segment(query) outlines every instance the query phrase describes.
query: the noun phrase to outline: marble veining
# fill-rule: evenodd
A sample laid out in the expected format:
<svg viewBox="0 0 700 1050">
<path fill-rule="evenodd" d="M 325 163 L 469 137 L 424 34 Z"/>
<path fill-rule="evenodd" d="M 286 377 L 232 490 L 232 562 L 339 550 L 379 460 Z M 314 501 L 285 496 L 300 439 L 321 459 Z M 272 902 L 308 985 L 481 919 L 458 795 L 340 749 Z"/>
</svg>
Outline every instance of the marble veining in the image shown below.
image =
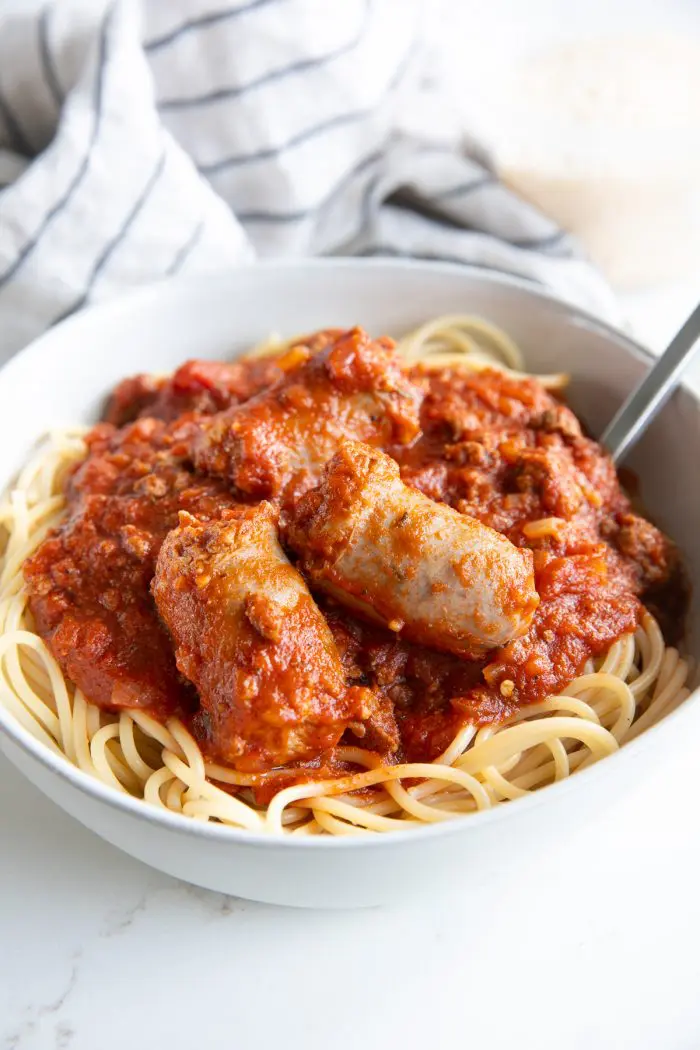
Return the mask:
<svg viewBox="0 0 700 1050">
<path fill-rule="evenodd" d="M 56 1050 L 66 1050 L 70 1045 L 74 1032 L 69 1025 L 57 1019 L 64 1009 L 78 982 L 82 952 L 78 951 L 71 958 L 68 979 L 64 987 L 55 998 L 47 1002 L 35 1004 L 25 1007 L 25 1016 L 16 1029 L 5 1036 L 0 1046 L 4 1050 L 18 1050 L 25 1045 L 27 1039 L 46 1023 L 54 1026 Z"/>
</svg>

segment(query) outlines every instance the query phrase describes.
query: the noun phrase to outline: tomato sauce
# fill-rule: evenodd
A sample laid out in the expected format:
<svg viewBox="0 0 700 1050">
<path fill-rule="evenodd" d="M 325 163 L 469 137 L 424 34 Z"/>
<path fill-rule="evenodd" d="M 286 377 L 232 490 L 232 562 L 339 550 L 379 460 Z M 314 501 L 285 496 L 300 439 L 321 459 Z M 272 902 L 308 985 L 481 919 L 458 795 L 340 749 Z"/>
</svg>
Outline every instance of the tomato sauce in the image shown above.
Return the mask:
<svg viewBox="0 0 700 1050">
<path fill-rule="evenodd" d="M 378 700 L 368 720 L 349 725 L 340 743 L 372 749 L 389 761 L 433 759 L 447 747 L 462 724 L 499 722 L 514 710 L 560 690 L 616 640 L 637 627 L 645 604 L 658 618 L 670 642 L 681 632 L 688 591 L 676 547 L 649 522 L 635 514 L 606 453 L 584 433 L 573 412 L 531 379 L 515 379 L 498 372 L 429 371 L 418 365 L 407 374 L 420 396 L 420 432 L 414 441 L 383 447 L 398 462 L 404 482 L 503 533 L 514 544 L 532 549 L 539 605 L 527 634 L 479 659 L 464 658 L 414 644 L 351 613 L 326 596 L 314 594 L 328 622 L 349 684 L 369 688 Z M 193 426 L 212 413 L 228 410 L 274 384 L 282 373 L 275 360 L 234 363 L 188 362 L 168 379 L 139 376 L 119 384 L 102 423 L 88 436 L 89 455 L 67 483 L 68 517 L 27 562 L 25 572 L 34 620 L 64 669 L 94 703 L 111 709 L 139 705 L 164 718 L 175 712 L 197 728 L 197 694 L 177 669 L 171 641 L 158 616 L 149 590 L 160 545 L 183 509 L 210 521 L 235 504 L 252 500 L 225 481 L 194 468 L 189 435 Z M 285 780 L 348 771 L 332 753 L 285 771 Z M 201 746 L 216 756 L 217 747 L 200 732 Z M 272 791 L 269 779 L 259 798 Z"/>
</svg>

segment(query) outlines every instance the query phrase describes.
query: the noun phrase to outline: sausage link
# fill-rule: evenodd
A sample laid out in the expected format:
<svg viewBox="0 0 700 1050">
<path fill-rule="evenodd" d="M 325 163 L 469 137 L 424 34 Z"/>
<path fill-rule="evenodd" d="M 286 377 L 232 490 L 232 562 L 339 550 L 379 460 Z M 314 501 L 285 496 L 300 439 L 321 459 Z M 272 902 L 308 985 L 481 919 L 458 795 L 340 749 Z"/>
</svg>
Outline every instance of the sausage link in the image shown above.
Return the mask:
<svg viewBox="0 0 700 1050">
<path fill-rule="evenodd" d="M 178 669 L 197 687 L 201 708 L 196 724 L 210 751 L 243 770 L 267 769 L 290 761 L 311 758 L 337 743 L 349 720 L 367 718 L 373 696 L 367 688 L 347 687 L 340 659 L 329 628 L 299 572 L 289 563 L 278 541 L 276 512 L 265 502 L 255 507 L 238 507 L 216 522 L 202 522 L 183 511 L 179 526 L 168 534 L 160 551 L 152 590 L 161 616 L 174 639 Z"/>
<path fill-rule="evenodd" d="M 398 465 L 388 455 L 359 442 L 346 442 L 328 464 L 321 483 L 298 502 L 286 529 L 287 542 L 300 556 L 303 569 L 313 583 L 334 595 L 337 599 L 416 642 L 458 654 L 478 656 L 525 633 L 540 599 L 535 590 L 532 551 L 516 547 L 497 531 L 407 486 L 401 479 Z"/>
</svg>

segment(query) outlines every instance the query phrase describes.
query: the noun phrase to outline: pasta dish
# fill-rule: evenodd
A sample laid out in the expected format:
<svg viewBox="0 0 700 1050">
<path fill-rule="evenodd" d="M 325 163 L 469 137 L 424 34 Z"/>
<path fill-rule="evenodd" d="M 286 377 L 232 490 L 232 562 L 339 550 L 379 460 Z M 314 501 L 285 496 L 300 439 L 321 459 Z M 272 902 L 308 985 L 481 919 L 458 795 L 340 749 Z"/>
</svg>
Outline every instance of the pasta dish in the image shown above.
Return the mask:
<svg viewBox="0 0 700 1050">
<path fill-rule="evenodd" d="M 189 360 L 170 376 L 137 375 L 120 383 L 94 428 L 49 434 L 0 507 L 0 701 L 28 731 L 68 761 L 114 788 L 192 818 L 275 835 L 372 834 L 448 820 L 522 797 L 614 752 L 688 697 L 689 665 L 678 649 L 688 597 L 684 571 L 675 545 L 641 514 L 607 456 L 564 403 L 565 375 L 528 376 L 519 349 L 502 330 L 475 316 L 439 317 L 397 341 L 355 330 L 328 329 L 288 341 L 270 340 L 233 362 Z"/>
</svg>

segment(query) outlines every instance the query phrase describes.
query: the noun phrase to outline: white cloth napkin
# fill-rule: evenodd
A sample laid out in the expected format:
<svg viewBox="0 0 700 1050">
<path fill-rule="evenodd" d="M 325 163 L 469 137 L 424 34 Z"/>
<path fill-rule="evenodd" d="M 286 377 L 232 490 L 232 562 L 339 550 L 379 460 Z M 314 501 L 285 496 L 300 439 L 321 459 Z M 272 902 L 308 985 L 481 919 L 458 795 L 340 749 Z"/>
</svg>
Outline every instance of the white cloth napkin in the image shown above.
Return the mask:
<svg viewBox="0 0 700 1050">
<path fill-rule="evenodd" d="M 438 130 L 444 107 L 433 89 L 427 104 L 422 0 L 155 0 L 106 2 L 62 0 L 0 18 L 0 361 L 60 319 L 88 303 L 112 296 L 130 286 L 178 273 L 203 271 L 258 257 L 318 255 L 383 255 L 452 260 L 521 275 L 601 315 L 617 317 L 612 293 L 563 231 L 501 184 L 480 149 L 465 137 Z"/>
</svg>

